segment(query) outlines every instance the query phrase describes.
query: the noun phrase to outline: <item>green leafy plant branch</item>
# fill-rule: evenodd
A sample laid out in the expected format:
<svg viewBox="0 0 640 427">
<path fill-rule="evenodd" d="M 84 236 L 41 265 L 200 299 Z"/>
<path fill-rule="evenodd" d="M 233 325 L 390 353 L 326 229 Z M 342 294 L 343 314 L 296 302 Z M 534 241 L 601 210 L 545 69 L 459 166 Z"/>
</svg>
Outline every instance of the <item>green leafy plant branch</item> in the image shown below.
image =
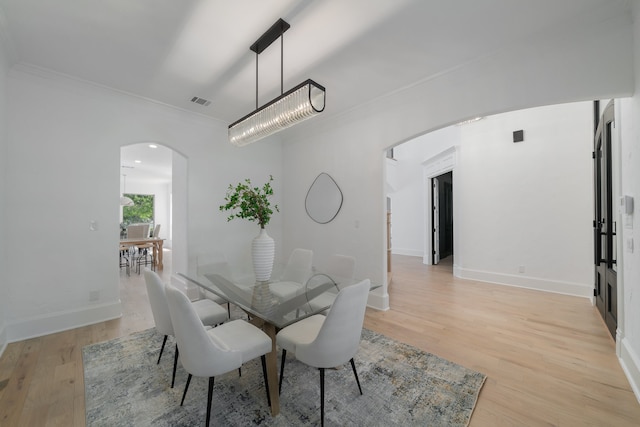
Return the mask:
<svg viewBox="0 0 640 427">
<path fill-rule="evenodd" d="M 270 175 L 269 180 L 261 187 L 251 187 L 251 182 L 249 178 L 233 187 L 231 183 L 228 188 L 224 200 L 227 202 L 219 207 L 220 211 L 235 211 L 228 216 L 227 221 L 237 218 L 247 219 L 258 223 L 263 230 L 269 222 L 273 213 L 269 199 L 273 194 L 273 189 L 270 183 L 275 179 Z M 279 212 L 278 206 L 274 205 L 274 209 Z"/>
</svg>

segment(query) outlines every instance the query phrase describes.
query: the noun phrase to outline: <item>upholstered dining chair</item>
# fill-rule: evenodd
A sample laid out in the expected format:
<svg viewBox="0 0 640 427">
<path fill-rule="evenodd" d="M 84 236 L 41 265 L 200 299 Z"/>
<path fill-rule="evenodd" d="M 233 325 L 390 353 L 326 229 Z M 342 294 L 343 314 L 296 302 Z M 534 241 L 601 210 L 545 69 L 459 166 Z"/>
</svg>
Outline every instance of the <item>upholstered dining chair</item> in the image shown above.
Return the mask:
<svg viewBox="0 0 640 427">
<path fill-rule="evenodd" d="M 164 336 L 157 363 L 159 364 L 165 347 L 168 336 L 175 336 L 173 327 L 166 298 L 164 284 L 158 274 L 145 267 L 144 272 L 145 283 L 155 325 L 157 331 Z M 212 301 L 208 300 L 198 300 L 191 303 L 202 325 L 213 326 L 225 322 L 228 318 L 227 312 L 224 308 Z M 179 353 L 177 342 L 176 344 L 171 387 L 173 388 L 175 381 L 176 370 Z"/>
<path fill-rule="evenodd" d="M 212 329 L 206 330 L 199 319 L 195 310 L 186 295 L 167 283 L 165 290 L 171 318 L 178 346 L 182 349 L 181 356 L 181 362 L 184 368 L 189 373 L 181 403 L 183 404 L 192 376 L 209 377 L 206 422 L 206 427 L 210 425 L 211 406 L 215 376 L 221 375 L 241 367 L 244 363 L 261 356 L 263 373 L 267 398 L 270 406 L 265 354 L 272 350 L 272 341 L 263 331 L 243 320 L 234 320 Z"/>
<path fill-rule="evenodd" d="M 321 411 L 321 425 L 324 425 L 324 379 L 325 369 L 337 367 L 350 362 L 360 393 L 362 392 L 355 365 L 354 357 L 358 350 L 361 336 L 368 294 L 370 287 L 370 280 L 366 279 L 356 284 L 345 287 L 337 295 L 331 309 L 326 316 L 319 314 L 311 316 L 280 330 L 276 336 L 277 345 L 282 349 L 279 389 L 281 391 L 287 352 L 292 352 L 299 361 L 312 367 L 319 368 L 320 376 Z"/>
<path fill-rule="evenodd" d="M 302 291 L 307 279 L 310 277 L 312 270 L 313 251 L 307 249 L 297 248 L 292 251 L 280 279 L 269 284 L 269 286 L 272 294 L 282 300 L 286 300 Z"/>
<path fill-rule="evenodd" d="M 139 275 L 140 271 L 142 265 L 146 266 L 150 264 L 152 270 L 154 270 L 156 261 L 153 256 L 153 243 L 145 243 L 136 246 L 137 248 L 136 269 Z M 161 224 L 156 224 L 153 229 L 151 233 L 151 237 L 155 238 L 159 237 L 160 230 L 161 228 Z M 147 229 L 148 231 L 148 224 Z"/>
<path fill-rule="evenodd" d="M 326 292 L 308 302 L 312 311 L 316 311 L 324 307 L 330 306 L 333 302 L 338 291 L 343 288 L 354 283 L 355 265 L 355 257 L 336 254 L 331 256 L 328 262 L 327 267 L 324 271 L 336 284 L 337 288 L 336 292 Z"/>
<path fill-rule="evenodd" d="M 133 238 L 137 239 L 149 237 L 149 224 L 132 224 L 127 227 L 127 238 Z"/>
</svg>

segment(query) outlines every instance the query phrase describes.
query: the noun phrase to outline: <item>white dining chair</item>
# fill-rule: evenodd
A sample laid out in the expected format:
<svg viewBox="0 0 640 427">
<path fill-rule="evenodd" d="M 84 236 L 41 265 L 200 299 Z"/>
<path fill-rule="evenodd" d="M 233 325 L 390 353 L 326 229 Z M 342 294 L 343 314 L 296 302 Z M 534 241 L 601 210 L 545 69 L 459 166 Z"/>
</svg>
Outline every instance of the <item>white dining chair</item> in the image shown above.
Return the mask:
<svg viewBox="0 0 640 427">
<path fill-rule="evenodd" d="M 313 251 L 306 249 L 296 248 L 291 253 L 282 275 L 279 279 L 272 282 L 269 286 L 272 294 L 281 300 L 286 300 L 296 295 L 303 290 L 307 279 L 311 276 L 312 268 Z"/>
<path fill-rule="evenodd" d="M 154 272 L 145 267 L 144 272 L 145 283 L 155 325 L 157 331 L 164 336 L 157 363 L 159 364 L 165 347 L 168 336 L 175 336 L 173 326 L 170 315 L 165 293 L 165 288 L 161 278 Z M 201 324 L 209 326 L 217 325 L 228 320 L 227 312 L 224 308 L 210 300 L 199 300 L 190 303 L 195 311 Z M 177 342 L 176 344 L 171 387 L 173 388 L 175 381 L 176 370 L 179 353 Z"/>
<path fill-rule="evenodd" d="M 310 310 L 313 312 L 332 305 L 337 293 L 341 289 L 354 283 L 355 267 L 355 257 L 336 254 L 331 256 L 328 262 L 327 267 L 324 271 L 335 283 L 337 288 L 328 291 L 309 301 Z"/>
<path fill-rule="evenodd" d="M 301 362 L 319 369 L 320 375 L 321 413 L 321 424 L 324 425 L 324 381 L 325 369 L 337 367 L 350 362 L 360 393 L 362 392 L 355 365 L 354 356 L 358 351 L 366 308 L 367 299 L 370 288 L 370 280 L 366 279 L 356 284 L 345 287 L 337 295 L 331 309 L 326 316 L 319 314 L 308 317 L 298 322 L 283 328 L 276 336 L 277 345 L 282 349 L 279 389 L 281 391 L 284 375 L 284 371 L 287 352 L 294 353 L 296 358 Z"/>
<path fill-rule="evenodd" d="M 189 373 L 181 403 L 183 405 L 192 376 L 209 377 L 206 422 L 207 427 L 210 423 L 211 409 L 214 381 L 215 377 L 239 368 L 246 362 L 261 356 L 263 373 L 268 402 L 270 404 L 265 355 L 272 350 L 272 341 L 263 331 L 243 320 L 234 320 L 212 329 L 206 330 L 201 323 L 193 306 L 185 295 L 173 286 L 166 284 L 165 289 L 168 305 L 177 343 L 181 350 L 181 362 L 184 368 Z"/>
<path fill-rule="evenodd" d="M 156 261 L 153 256 L 153 251 L 154 243 L 145 243 L 143 244 L 137 245 L 137 253 L 136 268 L 139 275 L 140 271 L 142 265 L 146 266 L 150 264 L 153 271 L 155 268 Z M 158 239 L 161 227 L 161 224 L 156 224 L 153 229 L 151 233 L 151 237 Z M 147 231 L 149 226 L 147 225 Z M 143 232 L 144 235 L 144 229 Z"/>
<path fill-rule="evenodd" d="M 145 238 L 149 237 L 149 224 L 132 224 L 127 227 L 127 238 L 131 239 L 132 238 L 138 239 Z"/>
</svg>

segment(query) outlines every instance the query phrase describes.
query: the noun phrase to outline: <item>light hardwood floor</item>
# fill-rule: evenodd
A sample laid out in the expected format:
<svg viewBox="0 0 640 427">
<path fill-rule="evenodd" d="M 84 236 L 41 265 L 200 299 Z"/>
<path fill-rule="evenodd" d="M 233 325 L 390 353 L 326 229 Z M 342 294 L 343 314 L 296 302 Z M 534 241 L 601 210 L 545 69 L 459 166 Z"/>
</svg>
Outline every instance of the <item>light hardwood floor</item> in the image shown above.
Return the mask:
<svg viewBox="0 0 640 427">
<path fill-rule="evenodd" d="M 368 309 L 365 321 L 366 327 L 484 373 L 488 376 L 471 421 L 470 426 L 640 426 L 640 407 L 615 356 L 614 344 L 597 312 L 586 299 L 552 294 L 453 278 L 450 262 L 431 268 L 423 265 L 418 257 L 393 256 L 393 281 L 390 288 L 391 311 L 382 312 Z M 123 273 L 120 286 L 124 313 L 122 318 L 9 345 L 0 359 L 0 426 L 84 426 L 84 389 L 81 350 L 84 345 L 109 339 L 152 327 L 153 322 L 142 277 L 134 274 L 128 279 Z M 171 272 L 170 256 L 166 256 L 163 277 L 167 281 Z"/>
</svg>

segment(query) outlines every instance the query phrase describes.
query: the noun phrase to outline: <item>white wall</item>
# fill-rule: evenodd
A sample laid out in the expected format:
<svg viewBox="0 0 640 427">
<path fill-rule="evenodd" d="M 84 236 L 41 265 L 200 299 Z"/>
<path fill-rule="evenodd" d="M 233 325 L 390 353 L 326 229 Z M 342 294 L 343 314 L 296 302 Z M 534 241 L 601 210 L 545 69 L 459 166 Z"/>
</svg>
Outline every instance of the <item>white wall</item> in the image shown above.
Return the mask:
<svg viewBox="0 0 640 427">
<path fill-rule="evenodd" d="M 8 282 L 6 274 L 8 246 L 6 244 L 6 231 L 8 226 L 6 218 L 6 204 L 3 200 L 6 194 L 8 182 L 6 173 L 8 161 L 7 120 L 6 121 L 8 104 L 7 95 L 7 84 L 8 62 L 4 40 L 0 36 L 0 198 L 3 202 L 0 205 L 0 355 L 1 355 L 7 343 L 6 313 L 8 308 Z"/>
<path fill-rule="evenodd" d="M 618 285 L 623 288 L 624 312 L 619 314 L 617 343 L 618 350 L 625 372 L 632 382 L 636 396 L 640 399 L 640 260 L 640 194 L 640 50 L 640 4 L 634 2 L 634 17 L 635 23 L 634 34 L 635 94 L 632 98 L 620 100 L 616 105 L 616 119 L 621 136 L 620 168 L 621 172 L 621 194 L 634 197 L 634 213 L 630 216 L 620 215 L 618 219 L 619 247 L 618 256 L 623 265 L 622 274 L 618 273 Z M 630 240 L 634 243 L 633 253 L 625 247 Z"/>
<path fill-rule="evenodd" d="M 386 284 L 385 250 L 386 196 L 384 172 L 386 148 L 431 131 L 473 117 L 536 106 L 609 97 L 629 96 L 633 90 L 631 22 L 628 15 L 595 24 L 586 21 L 569 31 L 569 27 L 548 33 L 549 39 L 535 44 L 521 44 L 514 48 L 498 52 L 492 57 L 472 63 L 360 107 L 340 116 L 332 116 L 329 101 L 324 117 L 317 118 L 306 128 L 287 132 L 284 153 L 284 201 L 300 199 L 319 172 L 326 172 L 333 176 L 345 195 L 343 208 L 334 221 L 325 225 L 314 224 L 307 216 L 302 205 L 286 203 L 283 215 L 289 229 L 296 231 L 285 235 L 285 245 L 289 251 L 294 247 L 313 245 L 319 266 L 333 252 L 353 254 L 357 259 L 356 275 L 370 278 L 375 283 Z M 389 307 L 386 286 L 369 302 L 381 308 Z M 544 61 L 539 59 L 544 51 Z"/>
<path fill-rule="evenodd" d="M 142 141 L 156 141 L 179 152 L 189 160 L 181 177 L 188 186 L 188 194 L 177 198 L 183 202 L 184 245 L 176 256 L 185 261 L 173 267 L 186 269 L 192 250 L 213 250 L 222 246 L 234 257 L 243 252 L 258 229 L 249 223 L 226 224 L 225 215 L 218 210 L 228 183 L 248 177 L 260 181 L 273 174 L 276 179 L 276 194 L 280 194 L 281 149 L 276 139 L 239 150 L 228 143 L 226 124 L 36 70 L 20 67 L 9 73 L 8 98 L 12 107 L 8 114 L 8 138 L 6 178 L 13 185 L 5 190 L 3 205 L 7 207 L 4 245 L 13 249 L 8 255 L 2 283 L 8 283 L 7 325 L 9 342 L 118 316 L 120 312 L 118 285 L 119 277 L 116 253 L 119 225 L 119 203 L 120 146 Z M 274 217 L 269 232 L 278 240 L 281 234 L 281 219 Z M 89 221 L 98 221 L 98 231 L 89 231 Z M 98 301 L 88 301 L 91 291 L 99 291 Z"/>
<path fill-rule="evenodd" d="M 460 144 L 460 134 L 461 128 L 457 126 L 450 126 L 420 136 L 394 148 L 394 156 L 396 160 L 387 161 L 388 196 L 392 199 L 392 253 L 396 254 L 422 257 L 427 249 L 425 244 L 427 235 L 425 203 L 431 201 L 425 199 L 429 193 L 424 174 L 423 162 L 436 156 L 449 148 Z"/>
<path fill-rule="evenodd" d="M 523 110 L 492 116 L 462 127 L 461 144 L 455 175 L 454 199 L 456 244 L 454 261 L 458 276 L 588 297 L 592 296 L 593 282 L 592 245 L 593 196 L 592 181 L 593 103 L 584 102 Z M 512 131 L 524 129 L 525 141 L 512 143 Z"/>
</svg>

